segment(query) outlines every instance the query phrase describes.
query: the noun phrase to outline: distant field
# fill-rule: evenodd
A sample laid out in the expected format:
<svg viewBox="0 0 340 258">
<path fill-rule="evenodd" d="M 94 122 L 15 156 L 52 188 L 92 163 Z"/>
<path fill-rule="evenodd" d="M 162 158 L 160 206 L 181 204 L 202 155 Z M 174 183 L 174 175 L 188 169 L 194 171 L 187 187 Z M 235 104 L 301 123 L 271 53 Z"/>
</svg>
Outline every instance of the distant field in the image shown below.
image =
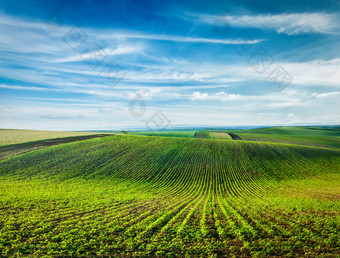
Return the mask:
<svg viewBox="0 0 340 258">
<path fill-rule="evenodd" d="M 334 127 L 329 128 L 325 127 L 274 127 L 272 128 L 266 128 L 246 130 L 232 130 L 223 132 L 221 131 L 184 131 L 162 132 L 129 132 L 129 134 L 154 136 L 175 137 L 203 138 L 210 139 L 222 139 L 231 140 L 229 133 L 238 135 L 242 140 L 251 141 L 282 143 L 294 144 L 312 146 L 331 148 L 340 148 L 340 127 Z"/>
<path fill-rule="evenodd" d="M 285 135 L 291 135 L 312 136 L 340 136 L 340 127 L 333 127 L 329 128 L 325 127 L 273 127 L 269 128 L 254 129 L 248 130 L 230 130 L 230 132 L 240 133 L 257 134 L 264 134 Z"/>
<path fill-rule="evenodd" d="M 90 134 L 92 135 L 76 136 L 66 137 L 62 138 L 48 139 L 37 141 L 31 142 L 33 141 L 23 143 L 15 144 L 10 145 L 0 146 L 0 161 L 17 155 L 48 147 L 52 146 L 71 142 L 82 141 L 84 140 L 109 136 L 107 135 L 113 136 L 113 134 Z"/>
<path fill-rule="evenodd" d="M 239 136 L 244 140 L 250 141 L 273 142 L 284 143 L 314 146 L 332 148 L 340 148 L 340 138 L 338 137 L 326 136 L 314 136 L 290 135 L 286 135 L 264 134 L 258 134 L 242 133 L 238 133 Z"/>
<path fill-rule="evenodd" d="M 327 128 L 319 127 L 279 127 L 275 128 L 269 128 L 246 130 L 241 130 L 227 131 L 227 133 L 237 133 L 243 140 L 252 141 L 271 142 L 284 143 L 314 146 L 332 148 L 340 148 L 340 128 L 338 127 Z"/>
<path fill-rule="evenodd" d="M 196 132 L 194 136 L 196 138 L 214 139 L 236 140 L 240 140 L 240 138 L 238 135 L 231 133 L 222 132 L 218 131 L 198 131 L 200 132 Z"/>
<path fill-rule="evenodd" d="M 174 137 L 189 137 L 193 138 L 196 131 L 171 131 L 169 132 L 129 132 L 129 134 L 136 135 L 157 136 Z"/>
<path fill-rule="evenodd" d="M 4 129 L 0 129 L 0 146 L 15 144 L 33 141 L 37 141 L 40 140 L 57 138 L 74 136 L 89 135 L 96 134 L 98 133 L 86 132 L 75 132 L 53 131 L 38 131 L 34 130 Z"/>
<path fill-rule="evenodd" d="M 198 131 L 200 132 L 196 132 L 194 136 L 196 138 L 198 138 L 211 139 L 212 137 L 210 133 L 211 132 L 205 131 Z"/>
<path fill-rule="evenodd" d="M 229 134 L 221 132 L 210 132 L 211 138 L 214 139 L 223 139 L 232 140 L 231 136 Z"/>
<path fill-rule="evenodd" d="M 0 255 L 11 256 L 68 256 L 114 255 L 127 256 L 224 256 L 246 257 L 285 256 L 336 257 L 340 251 L 339 231 L 340 227 L 340 149 L 331 149 L 290 144 L 213 139 L 203 139 L 180 137 L 151 137 L 136 135 L 117 135 L 62 144 L 33 151 L 0 161 Z"/>
</svg>

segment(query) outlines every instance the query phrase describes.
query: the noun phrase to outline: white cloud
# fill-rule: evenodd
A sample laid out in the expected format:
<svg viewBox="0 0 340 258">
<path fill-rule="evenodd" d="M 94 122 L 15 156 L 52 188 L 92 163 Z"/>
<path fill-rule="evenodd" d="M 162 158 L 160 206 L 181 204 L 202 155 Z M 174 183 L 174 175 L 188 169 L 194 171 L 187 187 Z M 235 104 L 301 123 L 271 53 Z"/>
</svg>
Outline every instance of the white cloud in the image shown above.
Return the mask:
<svg viewBox="0 0 340 258">
<path fill-rule="evenodd" d="M 294 35 L 306 33 L 320 33 L 324 34 L 333 33 L 339 26 L 338 18 L 335 14 L 325 13 L 282 13 L 284 14 L 256 15 L 238 15 L 240 16 L 232 15 L 219 16 L 209 15 L 199 15 L 200 20 L 203 22 L 213 24 L 216 26 L 226 26 L 226 24 L 237 27 L 242 27 L 266 29 L 272 29 L 279 33 L 284 33 L 288 35 Z"/>
<path fill-rule="evenodd" d="M 233 100 L 242 98 L 242 96 L 238 94 L 229 94 L 225 92 L 221 91 L 223 92 L 219 92 L 215 95 L 221 100 L 224 101 L 229 100 Z"/>
<path fill-rule="evenodd" d="M 192 95 L 191 101 L 192 100 L 204 100 L 208 98 L 208 93 L 206 93 L 194 92 Z"/>
<path fill-rule="evenodd" d="M 216 81 L 221 78 L 223 71 L 225 78 L 241 78 L 245 81 L 269 81 L 268 76 L 279 66 L 283 67 L 285 70 L 293 79 L 287 87 L 292 87 L 292 85 L 317 86 L 328 86 L 338 88 L 340 88 L 340 58 L 335 58 L 330 60 L 315 60 L 304 62 L 282 62 L 278 61 L 273 63 L 262 75 L 259 75 L 251 66 L 246 63 L 243 65 L 235 65 L 215 67 L 216 71 L 214 75 Z"/>
<path fill-rule="evenodd" d="M 222 91 L 210 96 L 208 93 L 206 93 L 194 92 L 191 97 L 191 100 L 217 100 L 221 101 L 234 100 L 238 99 L 247 98 L 246 96 L 242 96 L 238 94 L 229 94 L 223 91 Z"/>
<path fill-rule="evenodd" d="M 334 97 L 340 95 L 340 90 L 339 92 L 335 92 L 321 93 L 317 94 L 319 93 L 313 93 L 312 96 L 318 98 L 323 98 Z"/>
</svg>

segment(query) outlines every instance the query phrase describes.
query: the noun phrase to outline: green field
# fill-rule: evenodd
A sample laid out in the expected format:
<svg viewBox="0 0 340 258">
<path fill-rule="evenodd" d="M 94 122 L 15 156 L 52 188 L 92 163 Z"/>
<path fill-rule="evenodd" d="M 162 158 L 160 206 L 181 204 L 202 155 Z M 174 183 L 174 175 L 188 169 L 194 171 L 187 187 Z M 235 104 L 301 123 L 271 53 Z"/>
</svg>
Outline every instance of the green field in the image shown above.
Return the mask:
<svg viewBox="0 0 340 258">
<path fill-rule="evenodd" d="M 129 134 L 138 135 L 158 136 L 181 137 L 197 138 L 216 139 L 221 139 L 232 140 L 229 134 L 235 134 L 243 140 L 248 141 L 283 143 L 331 148 L 340 148 L 340 127 L 273 127 L 271 128 L 265 128 L 248 130 L 206 131 L 182 131 L 160 132 L 129 132 Z"/>
<path fill-rule="evenodd" d="M 331 148 L 340 148 L 340 127 L 273 127 L 269 128 L 265 128 L 246 130 L 231 130 L 223 131 L 219 130 L 211 131 L 181 131 L 159 132 L 129 132 L 129 134 L 138 135 L 156 136 L 177 137 L 202 138 L 211 139 L 226 139 L 231 140 L 230 133 L 239 136 L 242 140 L 251 141 L 284 143 Z"/>
<path fill-rule="evenodd" d="M 246 257 L 253 256 L 336 257 L 340 251 L 340 149 L 337 144 L 339 129 L 315 129 L 314 134 L 299 135 L 306 128 L 298 129 L 287 129 L 293 137 L 290 144 L 279 142 L 290 138 L 278 138 L 278 135 L 290 137 L 275 129 L 268 133 L 248 131 L 234 132 L 242 137 L 264 135 L 273 137 L 262 140 L 257 138 L 241 140 L 192 138 L 195 132 L 186 137 L 171 137 L 131 135 L 116 135 L 55 145 L 13 156 L 0 161 L 0 255 L 62 256 L 73 255 L 153 256 L 158 255 L 219 257 L 224 256 Z M 291 144 L 307 140 L 314 141 L 319 137 L 329 137 L 322 147 Z"/>
</svg>

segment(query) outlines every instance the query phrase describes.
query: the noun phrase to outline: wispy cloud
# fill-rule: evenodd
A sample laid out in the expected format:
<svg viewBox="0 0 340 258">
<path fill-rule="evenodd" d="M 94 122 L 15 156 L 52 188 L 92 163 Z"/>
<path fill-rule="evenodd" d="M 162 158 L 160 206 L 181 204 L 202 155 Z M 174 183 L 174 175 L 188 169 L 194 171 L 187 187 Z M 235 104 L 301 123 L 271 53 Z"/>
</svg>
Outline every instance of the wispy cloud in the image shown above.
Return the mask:
<svg viewBox="0 0 340 258">
<path fill-rule="evenodd" d="M 50 89 L 41 87 L 29 86 L 24 86 L 12 85 L 0 84 L 0 88 L 6 89 L 19 90 L 37 91 L 48 91 L 52 89 Z"/>
<path fill-rule="evenodd" d="M 126 31 L 110 29 L 100 29 L 82 28 L 88 35 L 97 39 L 114 39 L 118 40 L 135 39 L 159 41 L 179 42 L 188 43 L 197 43 L 220 44 L 232 45 L 255 44 L 263 41 L 263 39 L 244 40 L 222 39 L 217 39 L 209 37 L 192 37 L 177 35 L 165 34 L 151 34 L 147 32 Z M 0 26 L 5 29 L 13 29 L 25 34 L 25 37 L 32 38 L 31 32 L 34 31 L 37 40 L 38 34 L 40 39 L 47 36 L 62 37 L 73 27 L 71 26 L 65 26 L 57 31 L 50 31 L 47 24 L 40 22 L 22 19 L 4 14 L 0 19 Z M 17 38 L 12 33 L 11 40 L 14 43 Z M 53 50 L 50 44 L 49 46 L 44 46 L 48 51 Z M 7 39 L 2 41 L 8 43 L 9 39 Z M 49 40 L 53 42 L 50 37 Z"/>
<path fill-rule="evenodd" d="M 118 47 L 114 49 L 110 48 L 100 49 L 99 51 L 104 55 L 107 57 L 110 56 L 124 55 L 140 53 L 142 52 L 142 47 L 138 45 L 134 46 L 119 45 Z M 78 54 L 67 57 L 62 58 L 58 58 L 54 61 L 58 63 L 72 62 L 81 61 L 95 57 L 99 53 L 96 51 L 92 52 L 82 54 Z"/>
<path fill-rule="evenodd" d="M 340 59 L 338 58 L 327 60 L 319 60 L 319 59 L 311 61 L 305 62 L 279 62 L 284 68 L 290 72 L 294 79 L 293 84 L 312 86 L 314 85 L 327 86 L 331 86 L 335 87 L 340 88 Z"/>
<path fill-rule="evenodd" d="M 235 27 L 253 28 L 266 29 L 270 29 L 274 30 L 278 33 L 283 33 L 289 35 L 294 35 L 308 33 L 320 33 L 322 34 L 335 33 L 339 26 L 339 19 L 337 15 L 332 13 L 284 13 L 282 14 L 269 14 L 247 15 L 224 15 L 220 16 L 203 14 L 204 15 L 197 15 L 202 22 L 210 24 L 225 26 L 227 23 Z"/>
<path fill-rule="evenodd" d="M 263 39 L 245 40 L 235 40 L 231 39 L 231 40 L 216 39 L 212 38 L 192 37 L 186 37 L 174 35 L 147 34 L 147 33 L 143 34 L 123 33 L 116 33 L 113 31 L 111 32 L 112 34 L 108 37 L 116 38 L 120 38 L 120 39 L 124 38 L 129 39 L 127 38 L 142 39 L 150 40 L 165 41 L 177 42 L 194 43 L 206 43 L 219 44 L 234 45 L 255 44 L 259 43 L 263 41 Z"/>
</svg>

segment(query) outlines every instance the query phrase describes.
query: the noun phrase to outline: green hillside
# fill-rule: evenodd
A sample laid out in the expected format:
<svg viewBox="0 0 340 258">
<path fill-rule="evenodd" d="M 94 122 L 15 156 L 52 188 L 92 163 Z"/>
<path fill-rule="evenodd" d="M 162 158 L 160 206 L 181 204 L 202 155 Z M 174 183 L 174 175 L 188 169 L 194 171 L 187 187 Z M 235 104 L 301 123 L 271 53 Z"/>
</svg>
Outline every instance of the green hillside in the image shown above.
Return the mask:
<svg viewBox="0 0 340 258">
<path fill-rule="evenodd" d="M 142 256 L 155 255 L 253 256 L 258 255 L 315 256 L 326 255 L 333 256 L 339 252 L 340 178 L 340 150 L 285 144 L 203 139 L 117 135 L 113 136 L 69 143 L 38 150 L 14 157 L 0 162 L 0 254 L 5 255 L 108 255 L 113 254 Z"/>
<path fill-rule="evenodd" d="M 292 135 L 313 136 L 340 136 L 340 127 L 334 127 L 336 126 L 332 127 L 273 127 L 256 129 L 246 130 L 231 130 L 231 132 L 241 133 L 260 134 L 265 134 L 286 135 Z"/>
<path fill-rule="evenodd" d="M 270 142 L 294 144 L 312 146 L 331 148 L 340 148 L 340 137 L 328 136 L 314 136 L 292 135 L 285 135 L 265 134 L 243 133 L 237 133 L 243 140 L 249 141 Z"/>
<path fill-rule="evenodd" d="M 252 141 L 269 142 L 273 142 L 295 144 L 312 146 L 332 148 L 340 148 L 340 127 L 329 127 L 331 128 L 323 127 L 274 127 L 272 128 L 263 128 L 259 129 L 245 130 L 227 131 L 227 133 L 237 133 L 243 140 Z"/>
</svg>

